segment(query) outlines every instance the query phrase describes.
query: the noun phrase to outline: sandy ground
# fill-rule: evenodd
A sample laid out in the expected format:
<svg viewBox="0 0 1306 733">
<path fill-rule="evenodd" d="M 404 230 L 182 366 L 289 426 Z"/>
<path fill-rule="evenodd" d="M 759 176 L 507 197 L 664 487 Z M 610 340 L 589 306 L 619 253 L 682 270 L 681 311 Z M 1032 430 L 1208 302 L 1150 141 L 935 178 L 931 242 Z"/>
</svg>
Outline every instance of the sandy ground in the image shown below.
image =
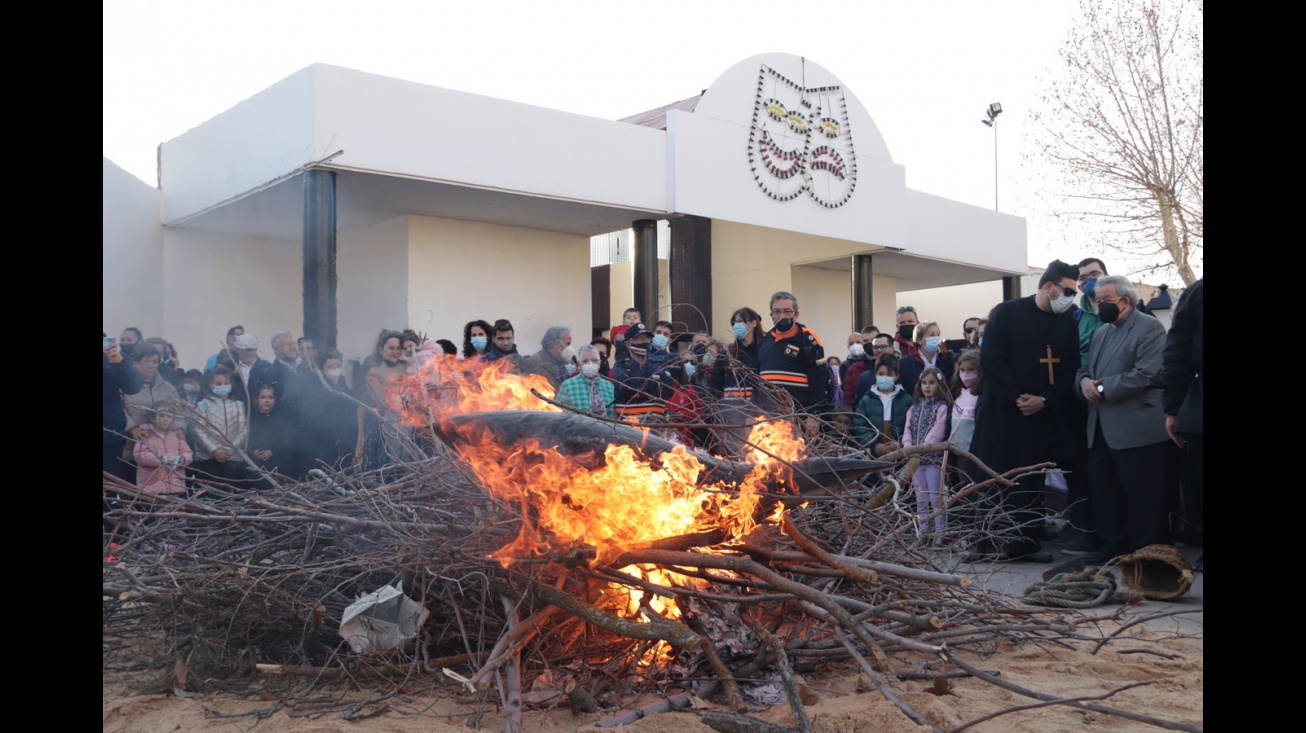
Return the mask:
<svg viewBox="0 0 1306 733">
<path fill-rule="evenodd" d="M 334 684 L 311 691 L 298 681 L 268 676 L 254 680 L 246 692 L 196 695 L 141 694 L 141 690 L 163 677 L 159 670 L 130 673 L 109 673 L 104 676 L 103 729 L 106 733 L 171 733 L 175 731 L 244 731 L 312 733 L 346 732 L 407 733 L 467 730 L 478 709 L 476 696 L 459 692 L 454 683 L 427 675 L 390 700 L 383 711 L 364 720 L 346 720 L 339 711 L 313 715 L 324 701 L 363 700 L 389 689 L 357 690 Z M 1046 642 L 1002 646 L 986 659 L 968 658 L 983 670 L 1000 670 L 1001 678 L 1033 690 L 1061 697 L 1095 697 L 1127 685 L 1142 683 L 1096 703 L 1199 727 L 1203 725 L 1203 648 L 1201 640 L 1164 622 L 1135 626 L 1093 653 L 1094 643 L 1079 641 L 1074 650 Z M 820 699 L 806 707 L 817 733 L 881 733 L 922 730 L 868 683 L 867 678 L 843 662 L 807 675 L 807 683 Z M 936 695 L 931 682 L 902 681 L 891 679 L 892 691 L 941 730 L 950 731 L 985 715 L 1038 701 L 973 678 L 951 680 L 950 689 Z M 1041 733 L 1155 731 L 1161 728 L 1117 716 L 1052 705 L 1008 713 L 967 728 L 980 733 Z M 556 733 L 577 730 L 622 712 L 657 702 L 655 697 L 624 701 L 619 709 L 574 717 L 566 707 L 526 711 L 521 729 L 527 733 Z M 702 723 L 698 712 L 672 712 L 652 715 L 622 728 L 643 733 L 687 733 L 712 730 Z M 480 701 L 480 730 L 503 731 L 504 719 L 497 703 Z M 753 716 L 788 726 L 795 722 L 788 704 L 753 709 Z M 925 657 L 899 653 L 890 661 L 894 672 L 919 670 Z M 724 706 L 711 705 L 703 711 L 728 712 Z"/>
</svg>

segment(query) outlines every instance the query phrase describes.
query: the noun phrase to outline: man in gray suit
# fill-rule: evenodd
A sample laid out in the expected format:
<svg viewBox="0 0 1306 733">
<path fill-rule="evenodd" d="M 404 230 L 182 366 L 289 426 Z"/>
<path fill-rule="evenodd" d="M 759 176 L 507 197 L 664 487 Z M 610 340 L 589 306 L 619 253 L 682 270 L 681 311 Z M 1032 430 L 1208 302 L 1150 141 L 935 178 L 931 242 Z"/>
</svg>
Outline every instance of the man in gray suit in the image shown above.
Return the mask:
<svg viewBox="0 0 1306 733">
<path fill-rule="evenodd" d="M 1165 448 L 1168 440 L 1159 379 L 1166 336 L 1163 326 L 1153 317 L 1138 310 L 1139 294 L 1122 275 L 1099 278 L 1096 287 L 1099 315 L 1105 324 L 1092 335 L 1088 359 L 1076 375 L 1080 391 L 1088 403 L 1089 476 L 1100 551 L 1084 559 L 1088 564 L 1101 564 L 1115 556 L 1128 553 L 1150 544 L 1169 544 L 1167 519 L 1165 515 Z"/>
</svg>

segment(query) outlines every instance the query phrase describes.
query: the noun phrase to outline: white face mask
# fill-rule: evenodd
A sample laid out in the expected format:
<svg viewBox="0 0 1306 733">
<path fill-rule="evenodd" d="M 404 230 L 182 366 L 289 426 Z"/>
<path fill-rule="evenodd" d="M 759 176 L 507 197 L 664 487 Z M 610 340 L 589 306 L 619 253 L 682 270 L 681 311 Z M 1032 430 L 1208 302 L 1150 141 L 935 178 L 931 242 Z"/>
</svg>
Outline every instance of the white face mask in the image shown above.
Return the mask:
<svg viewBox="0 0 1306 733">
<path fill-rule="evenodd" d="M 333 379 L 339 378 L 342 374 L 342 369 L 337 368 L 328 370 L 325 373 L 326 376 Z"/>
<path fill-rule="evenodd" d="M 1073 307 L 1074 300 L 1074 296 L 1065 296 L 1064 294 L 1059 297 L 1050 298 L 1050 304 L 1054 313 L 1058 314 L 1065 313 Z M 1061 288 L 1057 288 L 1058 293 Z"/>
<path fill-rule="evenodd" d="M 865 354 L 864 346 L 860 343 L 854 343 L 849 346 L 849 352 L 851 357 L 856 358 L 860 357 Z"/>
<path fill-rule="evenodd" d="M 562 360 L 566 361 L 570 361 L 575 357 L 576 353 L 575 349 L 570 345 L 569 345 L 562 351 L 561 356 Z"/>
<path fill-rule="evenodd" d="M 581 371 L 585 376 L 593 378 L 599 374 L 600 366 L 597 362 L 586 362 L 581 365 Z"/>
</svg>

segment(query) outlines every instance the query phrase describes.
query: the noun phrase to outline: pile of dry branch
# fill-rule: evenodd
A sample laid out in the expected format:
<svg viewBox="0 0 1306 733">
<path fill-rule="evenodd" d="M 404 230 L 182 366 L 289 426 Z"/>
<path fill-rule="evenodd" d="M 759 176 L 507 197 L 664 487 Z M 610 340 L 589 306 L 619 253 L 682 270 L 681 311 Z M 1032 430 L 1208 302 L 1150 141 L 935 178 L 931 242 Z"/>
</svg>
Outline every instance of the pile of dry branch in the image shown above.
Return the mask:
<svg viewBox="0 0 1306 733">
<path fill-rule="evenodd" d="M 715 715 L 708 724 L 756 729 L 760 722 L 742 715 L 755 706 L 789 699 L 800 728 L 808 728 L 793 674 L 840 660 L 854 664 L 914 723 L 937 728 L 893 694 L 895 675 L 911 673 L 919 680 L 969 674 L 1010 688 L 1012 684 L 957 657 L 958 649 L 991 654 L 1002 641 L 1036 639 L 1057 643 L 1083 638 L 1072 615 L 989 596 L 955 572 L 955 555 L 919 541 L 910 507 L 910 458 L 878 488 L 858 488 L 787 509 L 781 521 L 761 525 L 740 542 L 709 532 L 630 547 L 616 560 L 599 562 L 586 546 L 503 563 L 489 558 L 533 518 L 519 506 L 493 501 L 458 455 L 436 443 L 425 459 L 393 463 L 382 472 L 347 471 L 299 483 L 279 478 L 277 490 L 243 493 L 212 483 L 184 498 L 148 496 L 105 475 L 105 498 L 118 502 L 105 518 L 121 542 L 106 554 L 103 609 L 106 649 L 121 649 L 136 635 L 164 636 L 163 661 L 190 665 L 172 684 L 200 689 L 274 670 L 319 685 L 350 681 L 397 690 L 418 680 L 479 693 L 484 704 L 504 706 L 511 730 L 525 705 L 571 705 L 574 711 L 607 711 L 599 726 L 626 722 L 655 710 L 620 711 L 631 693 L 659 692 L 664 710 L 688 706 L 694 696 L 726 702 L 738 715 Z M 362 595 L 401 581 L 404 592 L 431 611 L 418 639 L 408 647 L 365 655 L 353 654 L 338 632 L 344 609 Z M 1183 730 L 1194 728 L 1090 702 L 1067 704 Z M 387 694 L 327 706 L 350 715 L 367 715 Z"/>
</svg>

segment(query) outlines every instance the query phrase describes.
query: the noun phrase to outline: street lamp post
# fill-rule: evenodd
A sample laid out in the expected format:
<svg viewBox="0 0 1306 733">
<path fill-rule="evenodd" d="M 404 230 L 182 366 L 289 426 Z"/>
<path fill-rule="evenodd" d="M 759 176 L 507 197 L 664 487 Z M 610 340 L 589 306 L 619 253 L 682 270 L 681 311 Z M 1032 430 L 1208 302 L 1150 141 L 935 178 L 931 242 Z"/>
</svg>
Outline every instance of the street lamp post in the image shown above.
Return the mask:
<svg viewBox="0 0 1306 733">
<path fill-rule="evenodd" d="M 998 148 L 996 120 L 998 116 L 1002 111 L 1001 104 L 996 102 L 989 105 L 986 111 L 986 118 L 980 121 L 994 130 L 994 150 L 995 202 L 995 211 L 998 211 Z"/>
</svg>

